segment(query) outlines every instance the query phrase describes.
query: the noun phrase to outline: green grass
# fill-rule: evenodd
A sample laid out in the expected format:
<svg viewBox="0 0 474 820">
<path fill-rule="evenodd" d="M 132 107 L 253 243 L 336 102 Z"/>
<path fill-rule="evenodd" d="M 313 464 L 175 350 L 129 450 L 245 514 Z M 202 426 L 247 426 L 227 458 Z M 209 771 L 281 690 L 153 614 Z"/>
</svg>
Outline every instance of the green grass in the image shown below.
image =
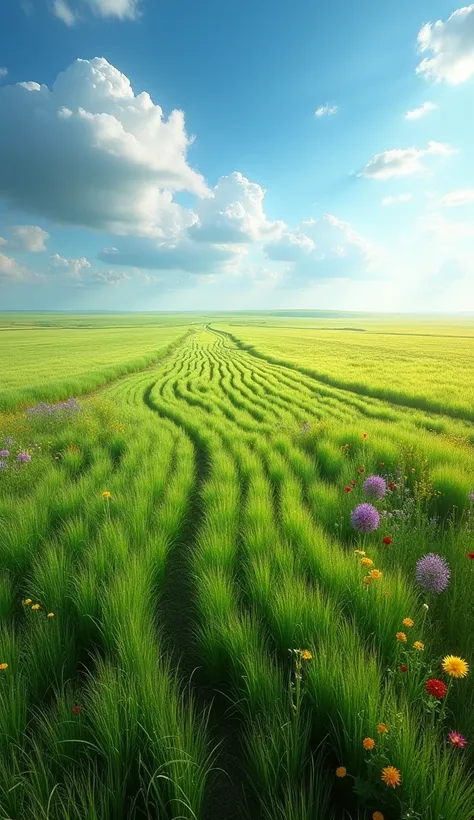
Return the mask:
<svg viewBox="0 0 474 820">
<path fill-rule="evenodd" d="M 457 820 L 474 815 L 474 697 L 471 678 L 452 682 L 446 702 L 430 700 L 424 685 L 429 676 L 449 681 L 440 666 L 443 655 L 455 654 L 474 664 L 473 547 L 473 505 L 467 497 L 474 484 L 473 439 L 467 420 L 472 409 L 467 363 L 472 336 L 471 324 L 348 316 L 213 315 L 63 316 L 4 314 L 0 323 L 0 348 L 7 362 L 0 416 L 0 447 L 10 451 L 0 475 L 0 665 L 0 767 L 0 818 L 38 817 L 47 820 L 141 820 L 150 816 L 166 820 L 314 820 L 370 820 L 377 810 L 388 820 Z M 363 479 L 378 472 L 395 485 L 376 505 L 383 516 L 378 531 L 362 536 L 350 526 L 350 512 L 364 498 Z M 447 558 L 451 584 L 437 597 L 416 586 L 415 562 L 430 550 Z M 69 396 L 82 394 L 80 413 L 70 419 L 30 418 L 22 406 L 39 398 L 53 402 Z M 399 768 L 403 782 L 394 790 L 382 784 L 381 769 L 389 764 Z M 363 550 L 383 576 L 365 585 L 367 571 L 355 550 Z M 469 739 L 466 749 L 450 748 L 447 733 L 454 728 Z M 17 464 L 17 453 L 29 450 L 31 463 Z M 363 750 L 364 737 L 376 739 L 373 753 Z M 347 767 L 346 778 L 335 777 L 337 766 Z M 385 736 L 376 731 L 381 721 L 390 729 Z M 407 642 L 395 638 L 404 629 Z"/>
</svg>

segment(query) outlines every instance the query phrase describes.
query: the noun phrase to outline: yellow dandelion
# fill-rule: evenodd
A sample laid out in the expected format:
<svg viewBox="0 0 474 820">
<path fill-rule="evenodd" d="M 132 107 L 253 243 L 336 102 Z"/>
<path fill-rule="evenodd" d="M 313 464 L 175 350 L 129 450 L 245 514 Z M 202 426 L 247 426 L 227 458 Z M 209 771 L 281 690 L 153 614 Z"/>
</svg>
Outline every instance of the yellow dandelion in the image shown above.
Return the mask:
<svg viewBox="0 0 474 820">
<path fill-rule="evenodd" d="M 448 655 L 444 657 L 441 665 L 444 672 L 450 676 L 458 679 L 466 677 L 469 671 L 469 666 L 467 662 L 460 657 Z"/>
<path fill-rule="evenodd" d="M 312 657 L 312 653 L 308 650 L 302 650 L 301 653 L 301 658 L 304 660 L 311 660 L 313 656 Z"/>
<path fill-rule="evenodd" d="M 343 778 L 347 775 L 347 771 L 345 767 L 343 766 L 341 766 L 337 768 L 335 773 L 338 778 Z"/>
<path fill-rule="evenodd" d="M 375 742 L 372 738 L 368 737 L 364 739 L 362 744 L 364 749 L 368 751 L 374 750 L 375 746 Z"/>
<path fill-rule="evenodd" d="M 47 614 L 47 617 L 50 618 L 54 618 L 55 616 L 53 612 L 51 612 Z"/>
<path fill-rule="evenodd" d="M 0 663 L 0 671 L 3 671 L 7 669 L 8 667 L 8 663 L 4 662 L 2 663 Z"/>
<path fill-rule="evenodd" d="M 392 766 L 388 766 L 382 769 L 381 776 L 382 781 L 388 786 L 395 788 L 395 787 L 400 785 L 402 780 L 400 772 L 396 767 Z"/>
<path fill-rule="evenodd" d="M 403 625 L 410 628 L 414 626 L 414 621 L 410 618 L 404 618 L 402 622 Z"/>
<path fill-rule="evenodd" d="M 112 495 L 111 492 L 107 491 L 103 491 L 102 493 L 102 497 L 105 499 L 110 499 Z"/>
<path fill-rule="evenodd" d="M 24 600 L 24 604 L 28 606 L 29 605 L 32 603 L 32 599 L 30 598 L 28 598 Z"/>
<path fill-rule="evenodd" d="M 377 727 L 377 731 L 381 734 L 384 734 L 388 732 L 389 731 L 387 726 L 383 723 L 379 723 Z"/>
<path fill-rule="evenodd" d="M 423 651 L 424 649 L 424 643 L 420 641 L 415 641 L 412 647 L 419 651 Z"/>
<path fill-rule="evenodd" d="M 401 642 L 405 642 L 407 641 L 407 637 L 405 633 L 403 632 L 398 632 L 397 631 L 396 636 L 397 641 Z"/>
<path fill-rule="evenodd" d="M 31 608 L 33 611 L 37 611 L 41 608 L 39 604 L 37 603 L 38 604 L 34 604 Z"/>
<path fill-rule="evenodd" d="M 369 572 L 369 576 L 374 580 L 376 581 L 381 579 L 383 574 L 381 570 L 374 569 Z"/>
<path fill-rule="evenodd" d="M 360 562 L 363 567 L 372 567 L 374 563 L 375 562 L 371 559 L 367 557 L 363 557 Z"/>
</svg>

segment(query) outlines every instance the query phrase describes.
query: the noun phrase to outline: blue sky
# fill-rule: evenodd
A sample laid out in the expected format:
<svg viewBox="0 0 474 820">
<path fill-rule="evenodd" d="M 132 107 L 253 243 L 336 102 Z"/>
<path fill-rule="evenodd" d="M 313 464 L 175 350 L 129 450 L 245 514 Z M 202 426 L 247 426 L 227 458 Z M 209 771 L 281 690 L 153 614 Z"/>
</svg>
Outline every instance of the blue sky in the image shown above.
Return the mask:
<svg viewBox="0 0 474 820">
<path fill-rule="evenodd" d="M 445 2 L 403 0 L 393 7 L 374 2 L 326 4 L 303 0 L 296 5 L 278 0 L 207 1 L 201 5 L 185 0 L 3 0 L 0 17 L 0 309 L 166 309 L 311 308 L 414 311 L 474 309 L 474 109 L 474 6 L 459 7 Z"/>
</svg>

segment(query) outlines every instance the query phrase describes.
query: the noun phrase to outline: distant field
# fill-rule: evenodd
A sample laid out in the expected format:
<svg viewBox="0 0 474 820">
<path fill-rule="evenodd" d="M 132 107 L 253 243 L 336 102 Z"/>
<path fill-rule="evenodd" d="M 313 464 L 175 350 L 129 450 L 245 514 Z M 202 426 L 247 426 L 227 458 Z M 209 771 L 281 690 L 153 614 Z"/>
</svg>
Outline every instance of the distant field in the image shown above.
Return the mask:
<svg viewBox="0 0 474 820">
<path fill-rule="evenodd" d="M 300 320 L 301 329 L 287 319 L 276 326 L 250 326 L 234 322 L 225 324 L 213 323 L 213 327 L 226 331 L 261 354 L 274 360 L 283 361 L 305 370 L 326 383 L 363 394 L 374 396 L 396 403 L 474 420 L 474 381 L 467 375 L 471 372 L 474 355 L 474 320 L 455 323 L 427 321 L 423 323 L 405 320 L 404 326 L 393 319 L 383 324 L 380 319 L 352 321 L 352 326 L 366 327 L 366 331 L 321 329 L 321 321 L 312 329 L 307 329 L 308 321 Z M 326 325 L 335 326 L 333 320 Z"/>
</svg>

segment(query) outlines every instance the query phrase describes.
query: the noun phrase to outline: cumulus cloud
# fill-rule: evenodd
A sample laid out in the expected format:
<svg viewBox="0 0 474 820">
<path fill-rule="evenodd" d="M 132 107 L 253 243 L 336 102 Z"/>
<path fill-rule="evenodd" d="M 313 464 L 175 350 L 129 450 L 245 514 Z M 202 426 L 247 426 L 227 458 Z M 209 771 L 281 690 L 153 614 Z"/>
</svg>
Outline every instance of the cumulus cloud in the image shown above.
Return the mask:
<svg viewBox="0 0 474 820">
<path fill-rule="evenodd" d="M 8 69 L 5 67 L 0 67 L 0 79 L 4 77 L 8 74 Z"/>
<path fill-rule="evenodd" d="M 58 76 L 51 89 L 32 81 L 0 88 L 0 105 L 4 125 L 0 131 L 0 191 L 12 206 L 36 213 L 64 224 L 72 224 L 124 234 L 164 237 L 177 234 L 195 218 L 173 201 L 173 191 L 188 191 L 199 196 L 207 196 L 209 192 L 202 176 L 188 165 L 186 154 L 191 141 L 186 133 L 183 112 L 174 109 L 166 120 L 159 105 L 155 105 L 146 91 L 135 95 L 128 78 L 103 58 L 77 60 L 65 71 Z"/>
<path fill-rule="evenodd" d="M 425 149 L 417 149 L 413 147 L 405 149 L 391 149 L 376 155 L 371 159 L 359 176 L 376 179 L 385 180 L 395 177 L 404 177 L 423 172 L 427 170 L 422 162 L 424 158 L 433 156 L 448 157 L 457 152 L 451 146 L 431 140 Z"/>
<path fill-rule="evenodd" d="M 381 202 L 382 206 L 388 206 L 394 204 L 402 204 L 410 201 L 412 197 L 412 193 L 405 193 L 407 194 L 390 195 L 383 198 Z"/>
<path fill-rule="evenodd" d="M 437 110 L 437 105 L 430 101 L 425 101 L 422 105 L 417 108 L 407 111 L 405 115 L 405 119 L 410 121 L 417 120 L 421 118 L 432 111 Z"/>
<path fill-rule="evenodd" d="M 20 225 L 12 227 L 11 234 L 12 238 L 8 241 L 4 239 L 3 243 L 8 244 L 8 246 L 18 251 L 34 253 L 37 252 L 42 252 L 46 250 L 45 243 L 51 235 L 39 226 L 29 225 Z"/>
<path fill-rule="evenodd" d="M 317 108 L 315 112 L 315 116 L 319 118 L 325 116 L 329 116 L 333 115 L 337 113 L 339 109 L 337 105 L 333 105 L 325 104 Z"/>
<path fill-rule="evenodd" d="M 161 243 L 147 239 L 122 241 L 119 248 L 113 247 L 104 249 L 98 254 L 98 258 L 102 261 L 112 265 L 121 265 L 153 270 L 178 270 L 196 274 L 204 274 L 225 271 L 232 267 L 237 265 L 246 254 L 246 248 L 240 245 L 227 245 L 198 243 L 186 238 L 176 243 L 165 242 Z"/>
<path fill-rule="evenodd" d="M 74 0 L 54 0 L 52 7 L 53 14 L 68 26 L 73 26 L 81 17 L 81 11 L 89 10 L 96 16 L 105 18 L 109 17 L 121 20 L 135 20 L 139 15 L 139 0 Z"/>
<path fill-rule="evenodd" d="M 209 198 L 201 200 L 196 208 L 197 221 L 188 229 L 189 236 L 196 241 L 214 243 L 243 243 L 269 239 L 280 234 L 284 228 L 284 222 L 270 222 L 264 213 L 263 204 L 265 192 L 261 186 L 251 182 L 237 171 L 228 176 L 221 177 Z"/>
<path fill-rule="evenodd" d="M 2 282 L 19 283 L 31 281 L 36 279 L 39 280 L 43 278 L 38 274 L 19 264 L 15 259 L 0 252 L 0 285 Z"/>
<path fill-rule="evenodd" d="M 444 195 L 441 199 L 440 204 L 444 206 L 452 207 L 465 205 L 474 203 L 474 188 L 467 188 L 455 190 Z"/>
<path fill-rule="evenodd" d="M 130 278 L 129 274 L 121 270 L 108 269 L 104 269 L 92 266 L 88 259 L 84 257 L 76 258 L 65 258 L 56 253 L 50 258 L 50 273 L 58 284 L 81 288 L 82 287 L 92 287 L 104 285 L 117 285 Z"/>
<path fill-rule="evenodd" d="M 73 26 L 76 21 L 76 17 L 74 13 L 70 8 L 66 2 L 66 0 L 54 0 L 53 7 L 53 14 L 65 23 L 69 27 Z"/>
<path fill-rule="evenodd" d="M 423 59 L 416 68 L 417 73 L 438 82 L 445 82 L 453 85 L 457 85 L 467 81 L 474 76 L 474 3 L 456 10 L 444 21 L 439 19 L 434 23 L 428 23 L 422 27 L 418 34 L 418 49 L 420 53 L 428 52 L 432 55 Z"/>
</svg>

